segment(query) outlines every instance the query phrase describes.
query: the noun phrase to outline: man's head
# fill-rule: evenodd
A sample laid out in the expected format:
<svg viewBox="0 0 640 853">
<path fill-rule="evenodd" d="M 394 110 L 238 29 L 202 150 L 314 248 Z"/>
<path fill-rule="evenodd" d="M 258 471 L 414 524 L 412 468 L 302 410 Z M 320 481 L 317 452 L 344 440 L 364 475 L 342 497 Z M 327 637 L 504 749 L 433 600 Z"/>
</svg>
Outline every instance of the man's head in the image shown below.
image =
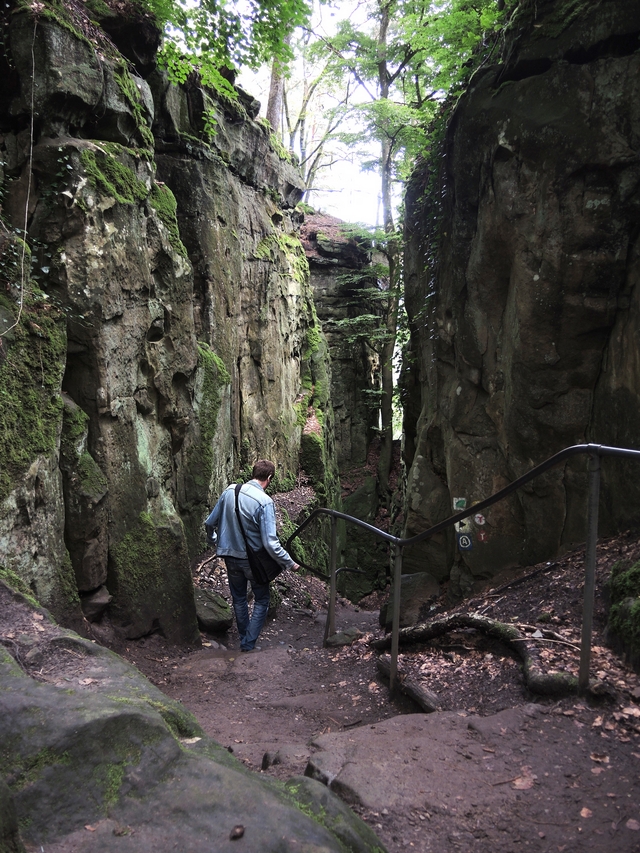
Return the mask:
<svg viewBox="0 0 640 853">
<path fill-rule="evenodd" d="M 254 466 L 252 472 L 252 477 L 257 480 L 263 482 L 273 477 L 275 471 L 275 467 L 274 463 L 268 460 L 258 460 Z"/>
</svg>

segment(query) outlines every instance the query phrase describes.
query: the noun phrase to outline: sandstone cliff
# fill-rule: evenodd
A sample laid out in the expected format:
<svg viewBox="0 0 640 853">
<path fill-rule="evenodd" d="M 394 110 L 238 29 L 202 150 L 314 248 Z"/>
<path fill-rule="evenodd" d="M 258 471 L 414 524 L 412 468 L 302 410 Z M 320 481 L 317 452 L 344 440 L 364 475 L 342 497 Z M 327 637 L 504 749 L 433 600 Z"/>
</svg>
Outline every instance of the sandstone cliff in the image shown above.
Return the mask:
<svg viewBox="0 0 640 853">
<path fill-rule="evenodd" d="M 407 204 L 407 307 L 411 320 L 413 361 L 407 376 L 411 394 L 406 440 L 407 458 L 406 535 L 412 535 L 452 513 L 452 500 L 479 501 L 565 446 L 586 441 L 640 447 L 638 342 L 640 70 L 638 3 L 606 2 L 520 3 L 506 37 L 503 65 L 479 70 L 449 119 L 441 152 L 415 173 Z M 504 566 L 547 559 L 584 537 L 586 466 L 584 457 L 551 472 L 487 513 L 486 524 L 468 526 L 474 543 L 452 575 L 456 592 L 467 590 L 474 577 L 491 574 Z M 636 468 L 607 461 L 604 465 L 603 530 L 626 525 L 637 519 L 640 495 Z M 409 570 L 426 567 L 441 578 L 449 573 L 456 545 L 452 534 L 406 555 Z"/>
<path fill-rule="evenodd" d="M 3 13 L 6 37 L 1 71 L 7 83 L 0 98 L 0 141 L 2 197 L 0 320 L 1 421 L 0 440 L 0 565 L 20 576 L 64 624 L 82 628 L 79 598 L 108 604 L 111 621 L 127 636 L 135 637 L 157 628 L 177 642 L 198 638 L 188 561 L 200 549 L 202 522 L 213 499 L 230 478 L 260 455 L 276 459 L 282 476 L 297 470 L 301 433 L 314 400 L 315 373 L 329 374 L 308 280 L 308 267 L 296 230 L 300 216 L 294 209 L 303 189 L 298 171 L 275 151 L 267 128 L 254 120 L 256 103 L 242 92 L 234 102 L 203 90 L 195 79 L 178 88 L 153 63 L 159 36 L 148 19 L 133 7 L 95 23 L 83 5 L 70 1 L 61 6 L 7 7 Z M 331 411 L 325 396 L 326 417 L 317 442 L 326 455 L 330 442 Z"/>
</svg>

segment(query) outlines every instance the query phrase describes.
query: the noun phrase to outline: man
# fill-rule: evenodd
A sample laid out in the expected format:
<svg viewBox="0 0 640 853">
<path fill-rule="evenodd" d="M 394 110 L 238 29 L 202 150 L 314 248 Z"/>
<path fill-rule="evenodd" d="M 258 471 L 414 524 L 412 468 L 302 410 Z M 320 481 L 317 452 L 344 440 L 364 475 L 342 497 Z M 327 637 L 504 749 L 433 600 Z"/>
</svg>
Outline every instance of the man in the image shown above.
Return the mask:
<svg viewBox="0 0 640 853">
<path fill-rule="evenodd" d="M 257 648 L 256 644 L 268 612 L 270 597 L 269 584 L 259 584 L 254 579 L 248 562 L 245 542 L 235 511 L 235 484 L 230 484 L 222 494 L 205 523 L 208 536 L 213 539 L 213 532 L 217 530 L 217 555 L 224 557 L 239 635 L 241 652 L 249 652 Z M 259 460 L 254 466 L 252 472 L 253 479 L 243 486 L 239 495 L 239 509 L 246 538 L 252 551 L 257 551 L 263 546 L 281 566 L 297 571 L 299 566 L 284 549 L 277 538 L 274 503 L 265 491 L 275 472 L 275 465 L 269 460 Z M 249 619 L 247 596 L 247 582 L 251 584 L 254 597 L 253 613 Z"/>
</svg>

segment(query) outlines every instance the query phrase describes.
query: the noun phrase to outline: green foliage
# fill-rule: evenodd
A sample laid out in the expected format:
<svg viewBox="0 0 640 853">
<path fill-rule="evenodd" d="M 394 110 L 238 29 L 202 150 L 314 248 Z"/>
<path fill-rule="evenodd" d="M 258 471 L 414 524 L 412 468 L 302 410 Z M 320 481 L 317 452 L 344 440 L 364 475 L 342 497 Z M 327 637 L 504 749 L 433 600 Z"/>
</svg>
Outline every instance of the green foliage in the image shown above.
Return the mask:
<svg viewBox="0 0 640 853">
<path fill-rule="evenodd" d="M 309 8 L 305 0 L 222 0 L 201 0 L 195 3 L 188 3 L 183 0 L 148 0 L 158 22 L 165 29 L 165 38 L 160 60 L 174 81 L 183 83 L 195 70 L 204 86 L 233 101 L 237 100 L 236 92 L 221 71 L 244 65 L 255 67 L 275 57 L 285 63 L 292 57 L 286 38 L 294 29 L 308 21 Z"/>
</svg>

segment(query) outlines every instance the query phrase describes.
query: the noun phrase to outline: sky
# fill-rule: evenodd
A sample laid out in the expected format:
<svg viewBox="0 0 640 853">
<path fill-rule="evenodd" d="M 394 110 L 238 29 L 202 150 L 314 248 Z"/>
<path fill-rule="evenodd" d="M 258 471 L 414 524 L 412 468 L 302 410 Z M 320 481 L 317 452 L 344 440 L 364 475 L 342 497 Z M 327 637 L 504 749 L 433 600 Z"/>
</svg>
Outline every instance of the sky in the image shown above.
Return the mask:
<svg viewBox="0 0 640 853">
<path fill-rule="evenodd" d="M 336 163 L 331 167 L 321 171 L 317 183 L 321 189 L 314 190 L 309 202 L 312 207 L 351 223 L 357 223 L 373 226 L 378 224 L 377 219 L 382 216 L 379 211 L 379 179 L 376 173 L 362 171 L 356 155 L 351 155 L 351 162 L 341 161 Z M 261 102 L 260 116 L 265 117 L 268 95 L 268 69 L 263 69 L 256 73 L 243 69 L 237 80 L 238 84 Z"/>
<path fill-rule="evenodd" d="M 319 171 L 309 203 L 312 207 L 335 216 L 347 222 L 376 226 L 381 218 L 381 207 L 379 203 L 380 179 L 374 171 L 361 171 L 359 158 L 376 159 L 376 148 L 372 147 L 369 151 L 356 153 L 344 151 L 349 160 L 339 160 L 329 168 L 324 168 Z M 335 0 L 314 5 L 313 22 L 314 32 L 330 36 L 335 32 L 336 22 L 347 17 L 364 25 L 367 16 L 366 5 L 359 0 Z M 264 67 L 255 73 L 243 68 L 236 82 L 261 102 L 260 116 L 265 117 L 269 88 L 270 68 Z M 289 96 L 292 112 L 296 110 L 296 98 L 300 99 L 301 82 L 289 85 Z M 298 60 L 293 77 L 299 82 L 306 73 Z M 339 97 L 327 95 L 326 110 L 334 105 Z M 356 104 L 361 96 L 356 89 L 351 94 L 351 102 Z M 355 132 L 356 126 L 353 122 L 350 126 L 342 124 L 341 129 Z M 322 112 L 317 117 L 318 126 L 322 124 Z M 313 68 L 307 72 L 313 76 L 315 72 Z"/>
</svg>

